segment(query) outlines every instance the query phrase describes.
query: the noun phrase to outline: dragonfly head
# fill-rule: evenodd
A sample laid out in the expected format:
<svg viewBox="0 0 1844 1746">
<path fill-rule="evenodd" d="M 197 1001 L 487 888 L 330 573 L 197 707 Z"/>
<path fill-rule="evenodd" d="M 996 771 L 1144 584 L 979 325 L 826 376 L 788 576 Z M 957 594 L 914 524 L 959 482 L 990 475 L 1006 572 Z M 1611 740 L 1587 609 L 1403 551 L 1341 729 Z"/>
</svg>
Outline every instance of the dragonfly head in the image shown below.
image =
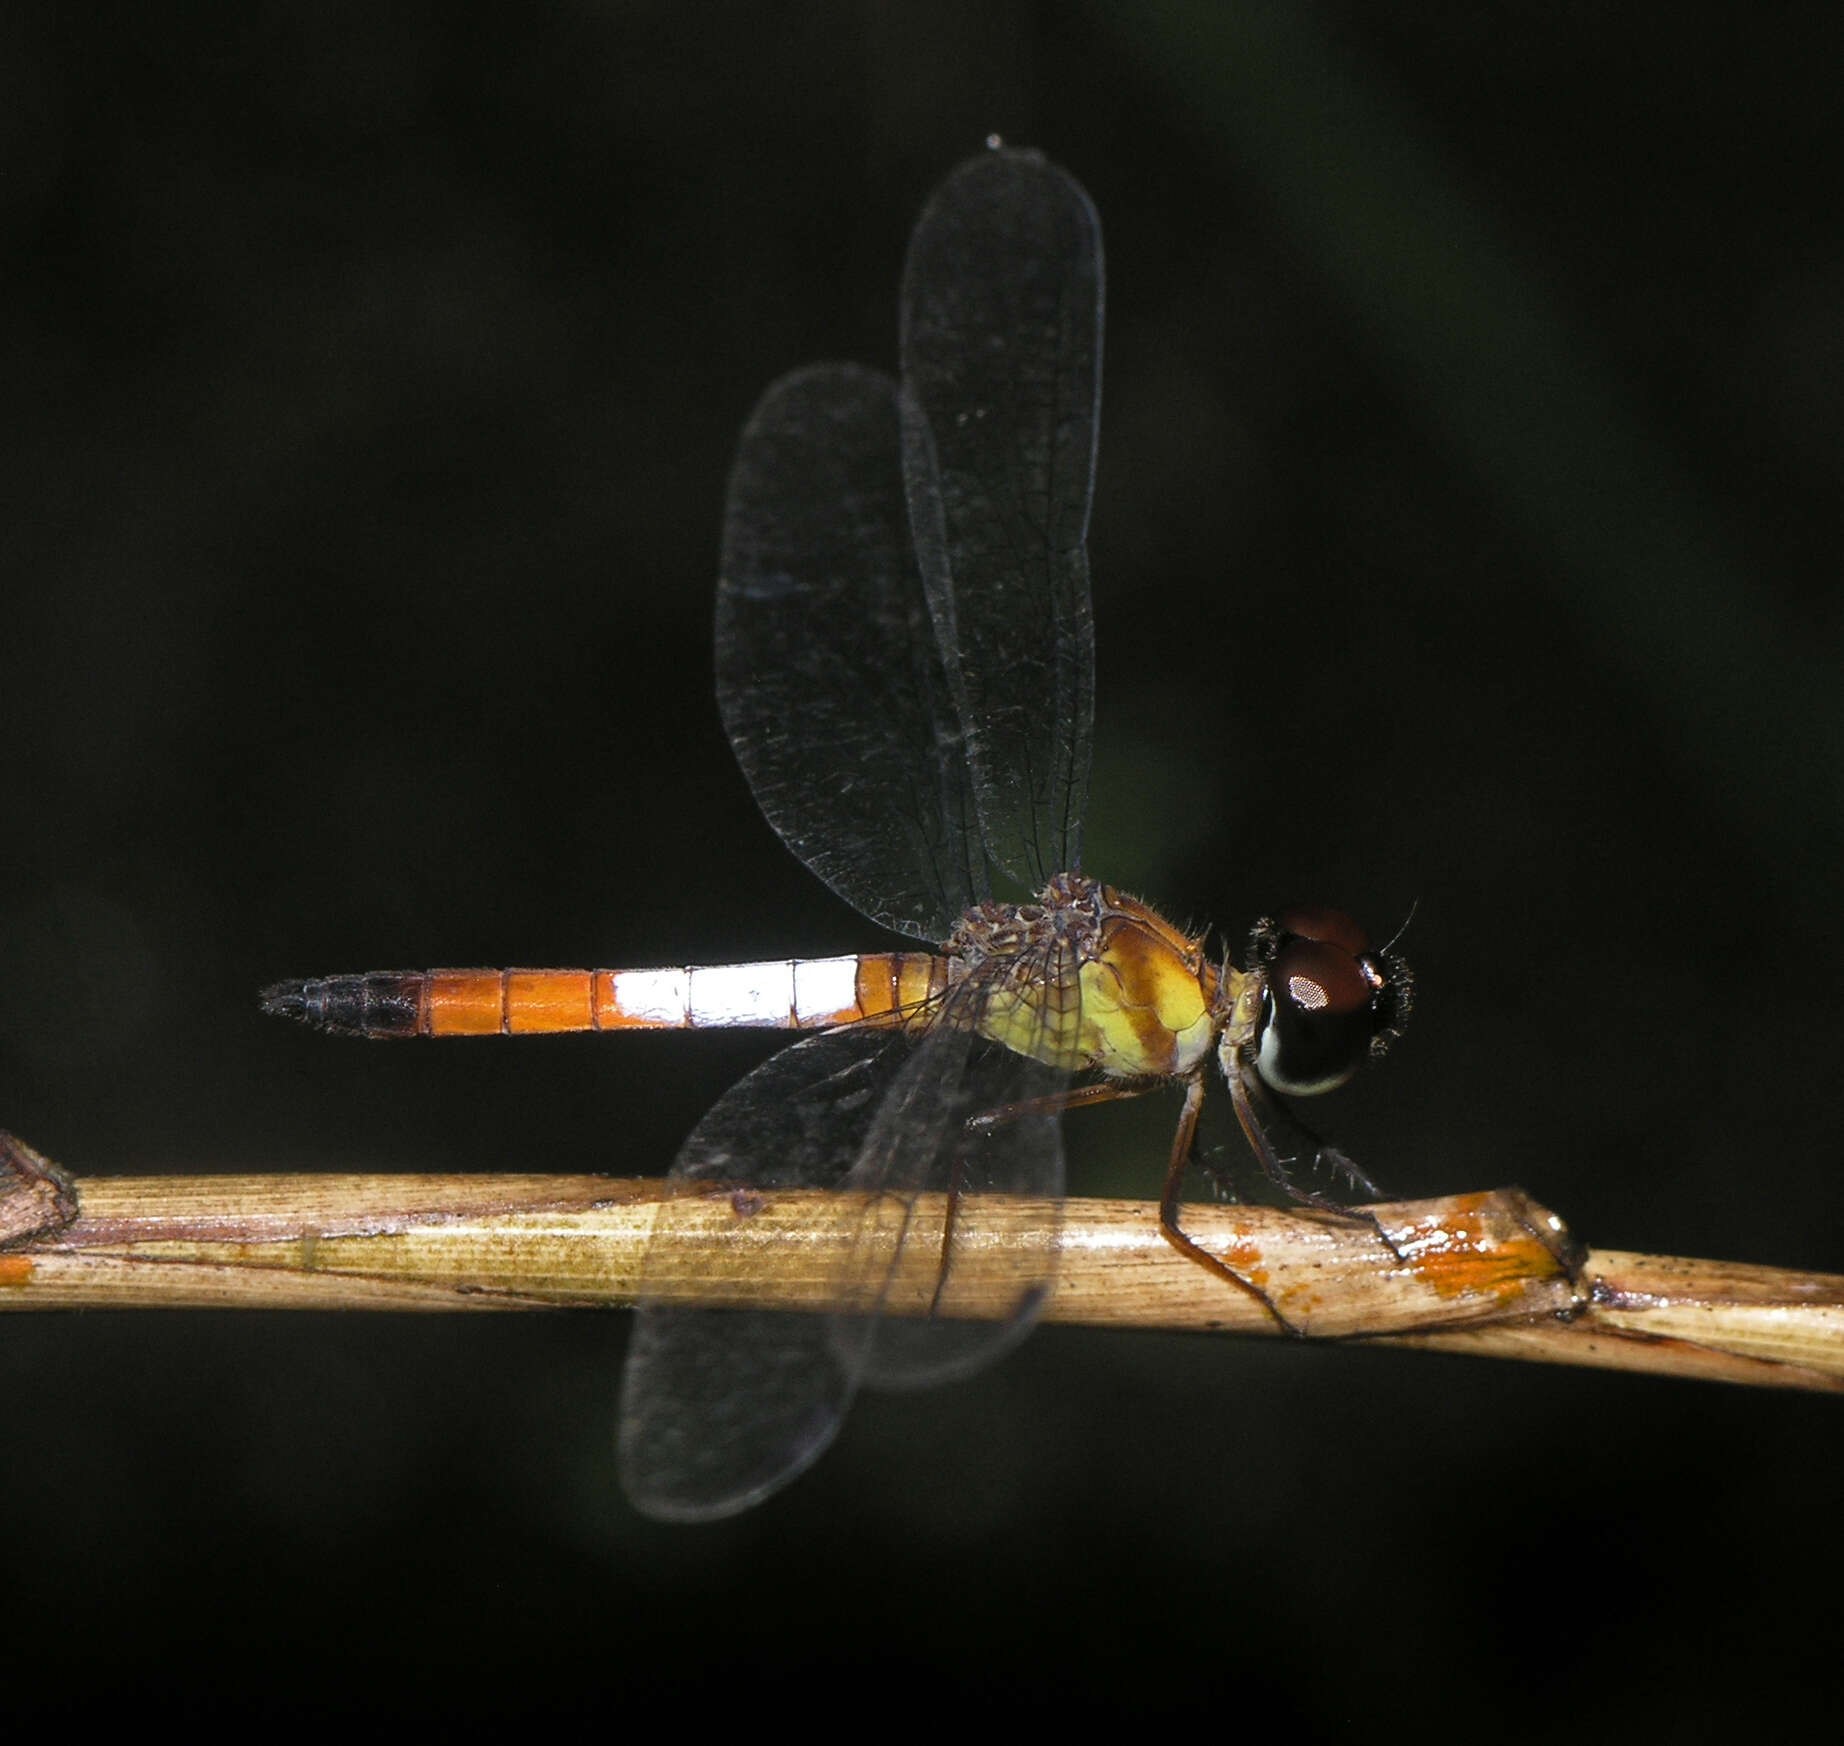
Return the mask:
<svg viewBox="0 0 1844 1746">
<path fill-rule="evenodd" d="M 1256 923 L 1249 940 L 1249 970 L 1262 976 L 1262 1003 L 1251 1052 L 1260 1077 L 1273 1091 L 1290 1096 L 1314 1095 L 1343 1085 L 1366 1057 L 1380 1057 L 1402 1030 L 1412 1000 L 1412 976 L 1405 962 L 1391 948 L 1372 949 L 1362 929 L 1345 913 L 1326 907 L 1298 906 Z"/>
</svg>

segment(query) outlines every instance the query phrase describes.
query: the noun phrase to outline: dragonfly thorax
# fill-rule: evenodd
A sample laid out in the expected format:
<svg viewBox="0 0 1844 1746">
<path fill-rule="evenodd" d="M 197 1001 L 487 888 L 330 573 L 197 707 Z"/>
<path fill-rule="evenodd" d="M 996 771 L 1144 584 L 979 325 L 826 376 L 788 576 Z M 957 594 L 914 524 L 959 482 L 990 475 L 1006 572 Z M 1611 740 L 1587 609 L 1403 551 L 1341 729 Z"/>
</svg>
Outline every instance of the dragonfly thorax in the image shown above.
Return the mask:
<svg viewBox="0 0 1844 1746">
<path fill-rule="evenodd" d="M 1080 874 L 1064 873 L 1051 880 L 1035 902 L 1017 906 L 987 902 L 966 913 L 948 946 L 964 977 L 985 984 L 977 1023 L 981 1033 L 1023 1054 L 1066 1071 L 1095 1071 L 1112 1078 L 1139 1080 L 1188 1076 L 1206 1058 L 1226 1013 L 1219 1000 L 1219 969 L 1205 953 L 1202 938 L 1188 935 L 1138 900 Z"/>
</svg>

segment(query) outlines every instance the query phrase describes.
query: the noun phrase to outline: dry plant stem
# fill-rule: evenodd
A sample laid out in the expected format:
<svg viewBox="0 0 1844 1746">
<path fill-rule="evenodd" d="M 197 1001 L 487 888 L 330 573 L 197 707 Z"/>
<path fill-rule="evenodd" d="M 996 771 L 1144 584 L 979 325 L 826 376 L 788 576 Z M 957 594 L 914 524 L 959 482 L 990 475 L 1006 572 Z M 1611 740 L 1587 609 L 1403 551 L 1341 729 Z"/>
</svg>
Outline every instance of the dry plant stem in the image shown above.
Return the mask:
<svg viewBox="0 0 1844 1746">
<path fill-rule="evenodd" d="M 825 1310 L 839 1275 L 837 1258 L 873 1213 L 862 1197 L 814 1192 L 680 1192 L 663 1180 L 565 1176 L 258 1175 L 71 1179 L 19 1143 L 0 1136 L 0 1310 L 126 1307 L 496 1310 L 632 1304 L 644 1283 L 653 1300 Z M 1611 1252 L 1575 1254 L 1561 1222 L 1516 1190 L 1372 1207 L 1395 1252 L 1365 1223 L 1315 1211 L 1191 1205 L 1186 1228 L 1234 1269 L 1261 1284 L 1295 1324 L 1318 1336 L 1822 1390 L 1844 1390 L 1844 1277 Z M 1278 1334 L 1271 1315 L 1166 1245 L 1147 1201 L 1076 1200 L 1051 1204 L 986 1201 L 955 1268 L 956 1314 L 1007 1302 L 1010 1252 L 1058 1242 L 1057 1288 L 1045 1318 L 1077 1324 Z M 934 1292 L 941 1202 L 925 1199 L 911 1220 L 886 1309 L 924 1314 Z"/>
</svg>

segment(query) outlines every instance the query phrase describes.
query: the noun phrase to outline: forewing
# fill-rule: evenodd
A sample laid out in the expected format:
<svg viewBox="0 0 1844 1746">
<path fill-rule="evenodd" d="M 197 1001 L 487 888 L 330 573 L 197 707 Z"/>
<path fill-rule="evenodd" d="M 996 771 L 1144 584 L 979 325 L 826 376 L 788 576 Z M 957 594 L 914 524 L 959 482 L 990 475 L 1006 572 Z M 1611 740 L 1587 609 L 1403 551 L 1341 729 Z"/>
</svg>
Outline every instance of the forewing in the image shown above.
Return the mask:
<svg viewBox="0 0 1844 1746">
<path fill-rule="evenodd" d="M 622 1483 L 637 1509 L 671 1521 L 713 1519 L 743 1510 L 794 1478 L 831 1443 L 857 1379 L 840 1354 L 828 1315 L 676 1307 L 657 1299 L 669 1256 L 650 1257 L 643 1275 L 638 1315 L 623 1380 L 618 1451 Z M 888 1031 L 843 1030 L 813 1035 L 778 1053 L 728 1091 L 690 1135 L 670 1174 L 677 1184 L 753 1185 L 762 1190 L 836 1187 L 861 1154 L 884 1095 L 913 1055 L 902 1035 Z M 730 1240 L 786 1243 L 786 1231 L 739 1217 Z"/>
<path fill-rule="evenodd" d="M 916 938 L 943 940 L 961 912 L 989 891 L 960 727 L 916 565 L 905 505 L 896 385 L 882 374 L 843 364 L 823 364 L 786 375 L 767 390 L 744 429 L 729 483 L 716 614 L 716 695 L 731 744 L 765 815 L 793 851 L 839 894 L 871 918 Z"/>
<path fill-rule="evenodd" d="M 966 733 L 987 857 L 1033 891 L 1051 874 L 1078 866 L 1092 745 L 1094 654 L 1086 539 L 1098 427 L 1103 275 L 1099 220 L 1082 188 L 1034 151 L 993 151 L 965 163 L 935 193 L 913 233 L 905 273 L 902 316 L 903 464 L 918 558 L 955 702 Z"/>
</svg>

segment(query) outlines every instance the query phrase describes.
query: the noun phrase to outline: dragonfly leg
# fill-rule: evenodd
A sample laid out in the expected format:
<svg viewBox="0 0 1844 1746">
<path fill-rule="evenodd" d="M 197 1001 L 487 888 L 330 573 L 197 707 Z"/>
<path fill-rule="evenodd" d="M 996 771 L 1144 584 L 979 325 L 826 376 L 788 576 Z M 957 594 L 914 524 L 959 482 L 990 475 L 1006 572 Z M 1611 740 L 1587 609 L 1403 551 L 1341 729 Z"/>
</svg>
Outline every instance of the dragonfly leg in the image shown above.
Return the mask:
<svg viewBox="0 0 1844 1746">
<path fill-rule="evenodd" d="M 1398 1264 L 1404 1260 L 1402 1253 L 1374 1213 L 1367 1208 L 1347 1206 L 1319 1190 L 1300 1186 L 1283 1164 L 1268 1135 L 1264 1114 L 1268 1113 L 1265 1093 L 1253 1071 L 1228 1076 L 1229 1087 L 1240 1125 L 1263 1170 L 1270 1180 L 1294 1201 L 1351 1221 L 1368 1224 Z M 1328 1161 L 1354 1185 L 1376 1197 L 1380 1192 L 1370 1177 L 1342 1152 L 1321 1145 L 1317 1156 Z"/>
<path fill-rule="evenodd" d="M 1059 1115 L 1070 1109 L 1088 1107 L 1139 1096 L 1161 1089 L 1170 1082 L 1162 1079 L 1133 1080 L 1103 1079 L 1043 1097 L 1024 1100 L 985 1111 L 968 1118 L 967 1126 L 976 1132 L 985 1131 L 1017 1120 L 1040 1115 Z"/>
<path fill-rule="evenodd" d="M 1305 1338 L 1305 1330 L 1291 1321 L 1267 1292 L 1196 1242 L 1183 1229 L 1179 1221 L 1181 1186 L 1190 1156 L 1205 1093 L 1205 1080 L 1201 1071 L 1187 1082 L 1185 1099 L 1173 1145 L 1160 1204 L 1159 1219 L 1161 1235 L 1176 1251 L 1244 1292 L 1264 1308 L 1285 1333 Z"/>
<path fill-rule="evenodd" d="M 1369 1175 L 1347 1154 L 1339 1148 L 1325 1144 L 1318 1144 L 1314 1161 L 1326 1165 L 1336 1177 L 1342 1177 L 1354 1192 L 1359 1192 L 1374 1200 L 1384 1198 L 1383 1192 Z"/>
<path fill-rule="evenodd" d="M 948 1185 L 935 1287 L 930 1300 L 929 1315 L 931 1319 L 940 1313 L 942 1296 L 947 1286 L 952 1249 L 964 1188 L 967 1137 L 963 1137 L 956 1149 Z"/>
<path fill-rule="evenodd" d="M 1037 1098 L 1023 1100 L 981 1112 L 966 1119 L 966 1135 L 957 1150 L 949 1179 L 937 1282 L 931 1302 L 930 1315 L 937 1313 L 947 1282 L 952 1246 L 965 1183 L 966 1147 L 972 1137 L 1018 1120 L 1047 1115 L 1059 1115 L 1072 1108 L 1088 1107 L 1138 1096 L 1160 1088 L 1166 1081 L 1157 1080 L 1140 1081 L 1105 1079 Z"/>
</svg>

